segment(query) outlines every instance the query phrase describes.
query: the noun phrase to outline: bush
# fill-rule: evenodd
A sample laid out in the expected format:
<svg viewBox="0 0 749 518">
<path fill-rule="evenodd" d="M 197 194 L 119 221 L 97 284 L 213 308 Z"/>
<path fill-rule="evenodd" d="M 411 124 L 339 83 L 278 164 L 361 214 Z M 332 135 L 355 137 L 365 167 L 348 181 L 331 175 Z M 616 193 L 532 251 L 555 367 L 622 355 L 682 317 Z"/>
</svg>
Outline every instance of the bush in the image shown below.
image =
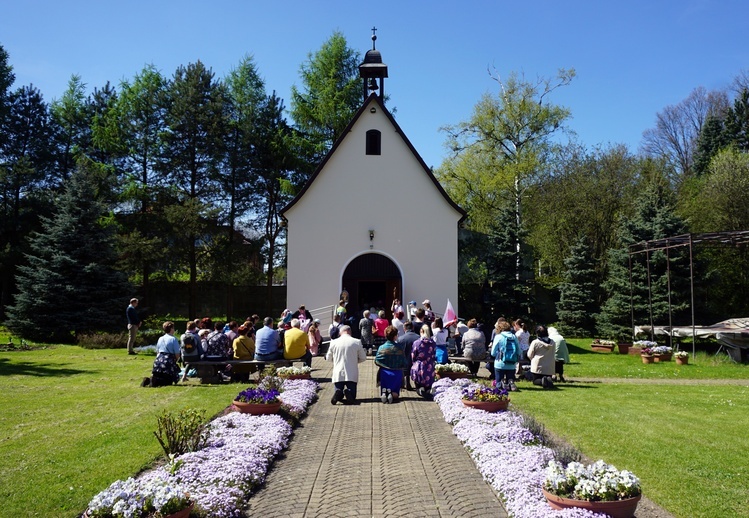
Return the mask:
<svg viewBox="0 0 749 518">
<path fill-rule="evenodd" d="M 207 437 L 205 412 L 192 409 L 185 409 L 176 413 L 165 412 L 157 418 L 158 429 L 154 433 L 168 459 L 172 455 L 177 455 L 200 450 L 206 445 Z"/>
<path fill-rule="evenodd" d="M 113 333 L 99 332 L 80 335 L 78 338 L 78 345 L 83 348 L 88 349 L 119 349 L 127 347 L 128 333 Z"/>
</svg>

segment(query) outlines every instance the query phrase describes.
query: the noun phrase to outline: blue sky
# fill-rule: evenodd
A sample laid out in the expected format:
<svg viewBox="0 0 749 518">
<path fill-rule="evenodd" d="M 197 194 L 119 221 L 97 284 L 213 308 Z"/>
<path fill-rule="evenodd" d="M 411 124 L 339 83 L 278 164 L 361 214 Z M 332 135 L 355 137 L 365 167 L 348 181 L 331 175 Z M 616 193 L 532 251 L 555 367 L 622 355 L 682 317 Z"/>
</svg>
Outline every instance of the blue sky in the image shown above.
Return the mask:
<svg viewBox="0 0 749 518">
<path fill-rule="evenodd" d="M 397 120 L 428 165 L 438 167 L 446 153 L 440 127 L 467 119 L 482 93 L 497 91 L 486 70 L 491 69 L 505 77 L 515 70 L 530 78 L 554 75 L 559 68 L 575 68 L 578 75 L 571 85 L 553 94 L 552 101 L 572 109 L 570 127 L 587 146 L 620 142 L 637 151 L 643 131 L 653 126 L 657 112 L 684 99 L 697 85 L 712 89 L 726 88 L 740 71 L 749 67 L 747 29 L 749 2 L 737 0 L 538 1 L 534 2 L 414 0 L 358 2 L 264 1 L 255 0 L 177 1 L 23 1 L 5 2 L 0 19 L 0 42 L 8 53 L 16 75 L 15 87 L 33 83 L 49 101 L 60 97 L 72 73 L 80 74 L 89 89 L 131 78 L 150 62 L 169 77 L 179 65 L 201 60 L 222 78 L 247 54 L 253 55 L 268 90 L 276 90 L 288 102 L 292 84 L 300 85 L 298 69 L 309 53 L 318 49 L 334 30 L 341 30 L 352 47 L 364 52 L 370 48 L 371 26 L 379 28 L 377 46 L 390 70 L 386 85 Z"/>
</svg>

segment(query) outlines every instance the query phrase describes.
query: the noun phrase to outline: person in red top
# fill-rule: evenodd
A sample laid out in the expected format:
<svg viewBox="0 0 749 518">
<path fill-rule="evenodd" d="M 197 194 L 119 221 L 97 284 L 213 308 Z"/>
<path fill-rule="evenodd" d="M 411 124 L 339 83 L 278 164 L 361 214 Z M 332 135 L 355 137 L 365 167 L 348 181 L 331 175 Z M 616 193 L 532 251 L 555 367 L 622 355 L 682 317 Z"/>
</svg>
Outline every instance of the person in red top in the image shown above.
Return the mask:
<svg viewBox="0 0 749 518">
<path fill-rule="evenodd" d="M 385 311 L 381 309 L 378 313 L 378 318 L 374 322 L 375 331 L 374 336 L 374 342 L 375 350 L 381 345 L 385 343 L 386 341 L 385 329 L 391 324 L 385 317 Z"/>
</svg>

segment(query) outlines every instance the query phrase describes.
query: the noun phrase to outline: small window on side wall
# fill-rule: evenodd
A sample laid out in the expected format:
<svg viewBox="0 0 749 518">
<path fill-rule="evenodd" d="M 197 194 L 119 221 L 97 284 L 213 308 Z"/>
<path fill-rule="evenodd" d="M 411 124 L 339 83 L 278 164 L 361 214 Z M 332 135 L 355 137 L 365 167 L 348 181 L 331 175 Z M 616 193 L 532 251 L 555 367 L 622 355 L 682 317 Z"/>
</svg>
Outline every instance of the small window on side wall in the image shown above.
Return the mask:
<svg viewBox="0 0 749 518">
<path fill-rule="evenodd" d="M 368 130 L 366 133 L 366 155 L 381 155 L 381 132 L 378 130 Z"/>
</svg>

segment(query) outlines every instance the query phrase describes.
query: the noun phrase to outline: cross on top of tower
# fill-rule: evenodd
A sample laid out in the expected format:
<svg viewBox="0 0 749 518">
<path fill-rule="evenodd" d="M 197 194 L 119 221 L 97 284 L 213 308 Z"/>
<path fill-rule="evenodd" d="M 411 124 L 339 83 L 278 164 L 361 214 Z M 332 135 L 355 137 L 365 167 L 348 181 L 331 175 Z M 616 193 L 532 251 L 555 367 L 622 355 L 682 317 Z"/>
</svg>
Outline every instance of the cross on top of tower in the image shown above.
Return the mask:
<svg viewBox="0 0 749 518">
<path fill-rule="evenodd" d="M 371 30 L 372 30 L 372 35 L 371 40 L 372 38 L 373 45 L 372 49 L 375 50 L 375 43 L 377 38 L 376 33 L 377 29 L 374 25 Z"/>
</svg>

